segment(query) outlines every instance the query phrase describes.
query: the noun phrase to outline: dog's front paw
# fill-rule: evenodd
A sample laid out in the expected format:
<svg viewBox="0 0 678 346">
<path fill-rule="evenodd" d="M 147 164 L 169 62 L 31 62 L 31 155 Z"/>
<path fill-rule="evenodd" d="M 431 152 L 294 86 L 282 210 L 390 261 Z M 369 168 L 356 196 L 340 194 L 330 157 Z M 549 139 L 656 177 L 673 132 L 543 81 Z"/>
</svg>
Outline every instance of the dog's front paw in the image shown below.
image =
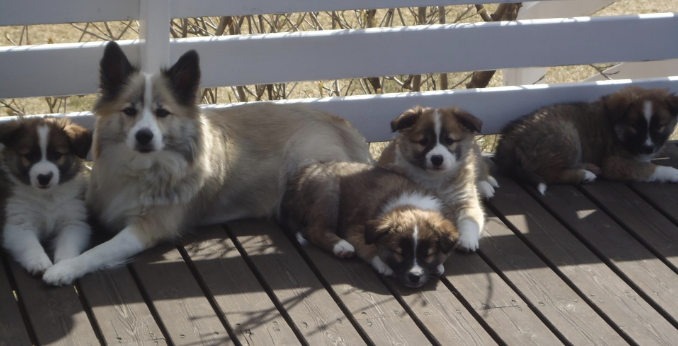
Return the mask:
<svg viewBox="0 0 678 346">
<path fill-rule="evenodd" d="M 593 172 L 586 170 L 584 170 L 585 174 L 583 180 L 584 183 L 590 183 L 594 182 L 597 178 L 596 174 L 593 173 Z"/>
<path fill-rule="evenodd" d="M 657 166 L 654 172 L 648 181 L 655 182 L 669 182 L 674 183 L 678 182 L 678 169 L 671 167 L 661 166 Z"/>
<path fill-rule="evenodd" d="M 337 243 L 334 245 L 333 252 L 337 257 L 344 258 L 348 258 L 352 257 L 355 253 L 355 248 L 349 243 L 345 240 L 342 239 Z"/>
<path fill-rule="evenodd" d="M 78 258 L 72 258 L 60 262 L 49 268 L 44 274 L 42 278 L 44 283 L 55 286 L 59 286 L 71 284 L 73 281 L 83 276 L 86 272 L 83 266 L 79 262 Z"/>
<path fill-rule="evenodd" d="M 393 275 L 393 270 L 377 256 L 375 256 L 372 261 L 372 265 L 375 270 L 379 273 L 386 276 L 390 276 Z"/>
<path fill-rule="evenodd" d="M 460 236 L 457 245 L 457 250 L 464 252 L 471 252 L 476 251 L 479 247 L 480 233 L 478 225 L 474 222 L 469 220 L 464 220 L 460 222 L 459 230 Z"/>
<path fill-rule="evenodd" d="M 43 273 L 49 268 L 53 266 L 53 263 L 45 253 L 42 253 L 37 255 L 33 256 L 22 261 L 21 265 L 32 275 L 38 275 Z"/>
<path fill-rule="evenodd" d="M 488 181 L 479 181 L 478 184 L 478 188 L 483 196 L 487 199 L 494 197 L 495 190 L 491 183 Z"/>
<path fill-rule="evenodd" d="M 436 274 L 440 276 L 441 275 L 443 275 L 445 268 L 444 270 L 444 266 L 442 263 L 438 265 L 436 269 Z"/>
</svg>

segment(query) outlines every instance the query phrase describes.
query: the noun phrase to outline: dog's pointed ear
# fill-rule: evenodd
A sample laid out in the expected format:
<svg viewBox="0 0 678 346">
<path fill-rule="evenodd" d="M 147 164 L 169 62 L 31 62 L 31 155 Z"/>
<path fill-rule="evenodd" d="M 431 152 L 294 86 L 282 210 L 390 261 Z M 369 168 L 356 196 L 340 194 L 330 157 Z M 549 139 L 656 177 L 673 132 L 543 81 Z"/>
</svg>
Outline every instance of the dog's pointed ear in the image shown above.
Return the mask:
<svg viewBox="0 0 678 346">
<path fill-rule="evenodd" d="M 93 139 L 92 131 L 79 125 L 68 122 L 66 122 L 64 127 L 64 131 L 69 139 L 70 144 L 71 148 L 75 154 L 80 158 L 85 159 L 91 148 Z"/>
<path fill-rule="evenodd" d="M 374 219 L 376 220 L 371 220 L 366 223 L 365 228 L 365 243 L 369 245 L 369 244 L 373 244 L 381 237 L 388 233 L 391 229 L 391 225 L 387 220 L 379 219 Z"/>
<path fill-rule="evenodd" d="M 451 221 L 444 219 L 437 224 L 436 228 L 439 234 L 439 240 L 440 248 L 443 253 L 449 253 L 453 248 L 460 236 L 457 229 Z"/>
<path fill-rule="evenodd" d="M 420 105 L 408 110 L 403 113 L 398 117 L 391 122 L 391 126 L 392 132 L 401 131 L 401 130 L 409 128 L 415 124 L 423 113 L 423 109 Z"/>
<path fill-rule="evenodd" d="M 471 114 L 465 111 L 456 108 L 451 110 L 460 125 L 473 133 L 482 133 L 482 128 L 483 122 L 479 119 Z"/>
<path fill-rule="evenodd" d="M 666 101 L 669 108 L 669 110 L 672 116 L 678 116 L 678 97 L 675 93 L 671 93 L 666 96 Z"/>
<path fill-rule="evenodd" d="M 100 87 L 102 94 L 106 97 L 112 98 L 118 95 L 128 78 L 136 69 L 129 61 L 119 45 L 116 42 L 112 41 L 106 45 L 103 56 L 100 62 Z"/>
<path fill-rule="evenodd" d="M 4 145 L 9 145 L 13 142 L 16 137 L 17 132 L 24 126 L 20 121 L 10 121 L 8 122 L 0 123 L 0 143 Z"/>
<path fill-rule="evenodd" d="M 201 74 L 199 64 L 199 54 L 194 50 L 190 50 L 182 55 L 174 65 L 168 70 L 164 71 L 165 76 L 169 79 L 173 94 L 180 104 L 187 106 L 191 106 L 195 105 L 198 90 L 200 82 Z"/>
</svg>

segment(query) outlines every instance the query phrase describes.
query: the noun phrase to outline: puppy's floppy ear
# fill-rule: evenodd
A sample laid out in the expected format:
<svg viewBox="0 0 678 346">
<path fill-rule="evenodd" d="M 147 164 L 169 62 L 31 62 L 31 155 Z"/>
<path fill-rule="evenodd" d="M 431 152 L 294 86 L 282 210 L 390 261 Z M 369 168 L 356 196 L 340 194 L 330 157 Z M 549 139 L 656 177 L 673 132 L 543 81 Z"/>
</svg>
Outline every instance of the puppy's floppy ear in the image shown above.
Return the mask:
<svg viewBox="0 0 678 346">
<path fill-rule="evenodd" d="M 476 132 L 479 133 L 482 131 L 482 126 L 483 122 L 471 114 L 465 111 L 458 109 L 453 109 L 452 111 L 455 117 L 460 125 L 474 133 Z"/>
<path fill-rule="evenodd" d="M 636 99 L 638 98 L 638 94 L 642 89 L 635 87 L 628 87 L 601 98 L 604 108 L 605 113 L 612 122 L 616 123 L 623 119 Z"/>
<path fill-rule="evenodd" d="M 182 55 L 174 65 L 169 70 L 163 71 L 164 75 L 169 79 L 173 94 L 179 103 L 186 106 L 195 106 L 197 93 L 200 81 L 201 74 L 199 64 L 199 54 L 194 50 L 190 50 Z"/>
<path fill-rule="evenodd" d="M 456 228 L 452 222 L 446 219 L 444 219 L 437 223 L 436 228 L 439 233 L 439 240 L 440 248 L 443 253 L 449 253 L 453 248 L 460 236 Z"/>
<path fill-rule="evenodd" d="M 399 131 L 410 127 L 414 125 L 418 120 L 423 112 L 423 108 L 418 105 L 417 106 L 404 112 L 398 117 L 391 122 L 391 126 L 392 132 Z"/>
<path fill-rule="evenodd" d="M 369 245 L 369 244 L 373 244 L 381 237 L 390 232 L 391 228 L 390 224 L 387 220 L 379 219 L 374 219 L 376 220 L 371 220 L 366 223 L 365 228 L 365 243 Z"/>
<path fill-rule="evenodd" d="M 91 147 L 93 139 L 92 138 L 92 131 L 79 125 L 70 123 L 65 125 L 64 130 L 69 139 L 70 144 L 73 151 L 79 158 L 85 159 Z"/>
<path fill-rule="evenodd" d="M 671 93 L 666 96 L 666 101 L 668 105 L 669 109 L 669 110 L 672 116 L 678 116 L 678 97 L 675 93 Z"/>
<path fill-rule="evenodd" d="M 128 78 L 136 69 L 129 61 L 120 47 L 116 42 L 112 41 L 106 45 L 103 56 L 100 62 L 100 88 L 104 97 L 112 98 L 118 95 Z"/>
<path fill-rule="evenodd" d="M 9 145 L 16 137 L 17 132 L 22 129 L 23 125 L 20 121 L 9 121 L 11 122 L 0 123 L 0 143 L 4 145 Z"/>
</svg>

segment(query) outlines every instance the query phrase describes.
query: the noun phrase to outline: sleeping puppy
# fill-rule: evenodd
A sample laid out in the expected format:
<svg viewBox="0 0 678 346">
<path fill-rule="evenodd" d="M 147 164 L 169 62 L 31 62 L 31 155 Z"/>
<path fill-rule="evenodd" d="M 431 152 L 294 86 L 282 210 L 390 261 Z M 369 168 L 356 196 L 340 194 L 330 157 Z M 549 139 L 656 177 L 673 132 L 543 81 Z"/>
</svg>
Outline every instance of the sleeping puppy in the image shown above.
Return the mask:
<svg viewBox="0 0 678 346">
<path fill-rule="evenodd" d="M 489 168 L 482 158 L 480 149 L 474 139 L 474 134 L 481 131 L 482 121 L 470 114 L 455 107 L 434 109 L 417 107 L 407 111 L 391 122 L 392 131 L 398 131 L 400 135 L 384 151 L 377 165 L 402 173 L 426 188 L 438 192 L 443 199 L 445 206 L 444 212 L 447 218 L 454 221 L 460 233 L 459 248 L 464 251 L 475 251 L 479 246 L 479 240 L 484 224 L 484 213 L 480 204 L 478 189 L 488 198 L 493 196 L 494 188 L 499 186 L 495 179 L 489 175 Z"/>
<path fill-rule="evenodd" d="M 592 182 L 599 176 L 615 180 L 630 181 L 678 182 L 678 170 L 670 167 L 657 166 L 649 162 L 663 146 L 675 128 L 678 111 L 678 97 L 667 90 L 655 89 L 644 89 L 632 86 L 604 97 L 594 103 L 581 103 L 563 104 L 542 108 L 527 116 L 510 123 L 504 128 L 495 158 L 498 165 L 505 174 L 533 185 L 544 195 L 548 183 L 560 183 L 575 184 Z"/>
<path fill-rule="evenodd" d="M 432 274 L 441 275 L 444 271 L 443 264 L 459 236 L 453 224 L 442 216 L 442 202 L 434 195 L 400 174 L 364 163 L 334 162 L 315 164 L 302 168 L 292 180 L 283 198 L 281 209 L 281 224 L 290 231 L 296 232 L 298 241 L 304 243 L 306 239 L 323 249 L 343 258 L 357 256 L 369 263 L 380 273 L 388 276 L 393 275 L 406 286 L 417 287 L 424 285 Z"/>
<path fill-rule="evenodd" d="M 91 145 L 92 137 L 91 131 L 69 122 L 67 118 L 58 119 L 51 117 L 18 120 L 0 124 L 0 141 L 5 147 L 1 162 L 2 171 L 7 179 L 9 193 L 5 206 L 5 222 L 2 240 L 3 246 L 18 263 L 33 275 L 41 274 L 55 263 L 77 256 L 82 253 L 88 244 L 91 231 L 87 221 L 87 213 L 84 201 L 87 179 L 81 159 L 85 158 Z M 54 236 L 54 263 L 42 247 L 40 242 Z"/>
</svg>

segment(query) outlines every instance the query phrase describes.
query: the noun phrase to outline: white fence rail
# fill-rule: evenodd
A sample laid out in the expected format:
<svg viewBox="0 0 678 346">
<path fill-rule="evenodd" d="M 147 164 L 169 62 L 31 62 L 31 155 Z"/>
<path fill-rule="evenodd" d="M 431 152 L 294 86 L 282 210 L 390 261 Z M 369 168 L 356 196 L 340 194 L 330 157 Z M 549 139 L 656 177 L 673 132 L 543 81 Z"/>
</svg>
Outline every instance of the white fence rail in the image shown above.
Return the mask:
<svg viewBox="0 0 678 346">
<path fill-rule="evenodd" d="M 195 49 L 200 53 L 204 87 L 363 77 L 527 67 L 673 59 L 678 58 L 678 45 L 672 43 L 678 30 L 678 15 L 671 13 L 612 17 L 529 20 L 511 22 L 462 24 L 231 36 L 169 40 L 169 18 L 208 15 L 230 15 L 412 6 L 470 4 L 476 0 L 352 0 L 348 1 L 320 0 L 245 0 L 229 1 L 207 0 L 90 0 L 68 0 L 65 7 L 82 6 L 82 11 L 56 11 L 50 1 L 24 0 L 3 4 L 5 14 L 0 14 L 0 25 L 45 23 L 49 20 L 80 21 L 141 18 L 142 41 L 119 41 L 130 60 L 141 63 L 143 70 L 153 71 L 175 59 L 186 50 Z M 630 83 L 650 87 L 666 87 L 678 92 L 678 76 L 676 71 L 653 80 L 547 85 L 380 95 L 284 101 L 309 103 L 314 107 L 333 112 L 350 120 L 372 141 L 389 139 L 388 122 L 404 110 L 417 104 L 436 107 L 457 104 L 485 120 L 485 133 L 497 132 L 505 123 L 540 106 L 560 102 L 592 100 Z M 103 42 L 91 43 L 9 47 L 0 47 L 0 98 L 67 95 L 97 92 L 98 63 L 103 51 Z M 78 122 L 91 123 L 90 114 L 78 114 Z M 38 11 L 20 11 L 26 6 L 37 6 Z M 50 20 L 45 11 L 55 10 Z"/>
</svg>

